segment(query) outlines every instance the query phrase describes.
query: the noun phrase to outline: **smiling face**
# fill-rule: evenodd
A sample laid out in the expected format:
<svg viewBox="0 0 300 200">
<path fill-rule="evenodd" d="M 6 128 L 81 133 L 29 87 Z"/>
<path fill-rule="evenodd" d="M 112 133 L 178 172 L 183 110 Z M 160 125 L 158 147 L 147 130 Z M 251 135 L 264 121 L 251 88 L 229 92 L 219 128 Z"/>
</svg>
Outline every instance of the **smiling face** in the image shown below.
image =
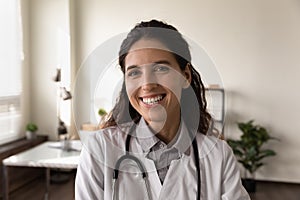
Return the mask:
<svg viewBox="0 0 300 200">
<path fill-rule="evenodd" d="M 125 81 L 127 94 L 131 104 L 143 117 L 149 124 L 158 123 L 166 123 L 175 125 L 180 123 L 180 101 L 182 89 L 189 86 L 191 74 L 190 73 L 189 67 L 182 71 L 173 54 L 167 50 L 167 48 L 158 41 L 151 39 L 141 39 L 134 44 L 131 48 L 125 59 Z"/>
</svg>

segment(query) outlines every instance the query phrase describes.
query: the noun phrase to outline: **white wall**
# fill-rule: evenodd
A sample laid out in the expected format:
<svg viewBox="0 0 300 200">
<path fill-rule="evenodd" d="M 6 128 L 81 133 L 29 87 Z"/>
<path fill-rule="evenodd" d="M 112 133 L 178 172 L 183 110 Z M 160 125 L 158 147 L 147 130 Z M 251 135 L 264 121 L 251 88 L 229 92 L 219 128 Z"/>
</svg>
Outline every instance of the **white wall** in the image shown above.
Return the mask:
<svg viewBox="0 0 300 200">
<path fill-rule="evenodd" d="M 69 25 L 69 7 L 68 0 L 29 0 L 29 6 L 30 46 L 30 52 L 28 56 L 30 57 L 30 73 L 31 81 L 30 79 L 31 101 L 31 113 L 30 111 L 31 118 L 39 127 L 39 134 L 48 135 L 50 139 L 54 140 L 58 138 L 57 133 L 58 122 L 57 118 L 56 105 L 57 92 L 56 83 L 51 79 L 55 76 L 57 65 L 59 64 L 58 53 L 58 47 L 57 43 L 58 37 L 58 30 L 61 29 L 68 33 Z"/>
<path fill-rule="evenodd" d="M 30 103 L 30 72 L 29 74 L 30 69 L 29 62 L 30 64 L 29 55 L 30 50 L 29 45 L 29 33 L 30 29 L 29 18 L 29 7 L 28 0 L 25 0 L 21 1 L 21 11 L 22 19 L 23 27 L 22 25 L 24 35 L 23 36 L 23 46 L 24 58 L 22 68 L 22 100 L 21 104 L 22 114 L 22 119 L 21 130 L 23 131 L 22 136 L 25 136 L 25 127 L 27 123 L 31 121 L 30 110 L 31 110 Z"/>
<path fill-rule="evenodd" d="M 236 122 L 254 119 L 258 123 L 265 126 L 273 136 L 280 138 L 280 142 L 270 142 L 269 147 L 273 148 L 278 152 L 277 156 L 265 161 L 269 163 L 259 171 L 257 178 L 261 179 L 283 181 L 300 182 L 300 157 L 298 151 L 300 140 L 297 133 L 300 129 L 300 100 L 300 82 L 299 78 L 300 70 L 300 61 L 298 57 L 300 50 L 300 23 L 300 3 L 296 0 L 254 0 L 250 1 L 234 0 L 221 1 L 213 0 L 193 0 L 189 1 L 175 0 L 156 1 L 134 0 L 123 1 L 105 0 L 80 0 L 71 2 L 71 18 L 73 67 L 77 69 L 96 47 L 112 36 L 129 30 L 139 21 L 154 18 L 163 20 L 174 25 L 185 35 L 191 38 L 205 49 L 214 62 L 221 75 L 226 92 L 226 107 L 227 121 L 225 131 L 227 137 L 237 137 L 240 133 L 236 127 Z M 33 81 L 31 87 L 33 92 L 32 101 L 33 118 L 38 122 L 44 132 L 51 135 L 56 128 L 55 113 L 55 88 L 50 79 L 55 69 L 55 54 L 53 33 L 57 25 L 65 26 L 65 5 L 64 1 L 31 0 L 31 62 Z"/>
</svg>

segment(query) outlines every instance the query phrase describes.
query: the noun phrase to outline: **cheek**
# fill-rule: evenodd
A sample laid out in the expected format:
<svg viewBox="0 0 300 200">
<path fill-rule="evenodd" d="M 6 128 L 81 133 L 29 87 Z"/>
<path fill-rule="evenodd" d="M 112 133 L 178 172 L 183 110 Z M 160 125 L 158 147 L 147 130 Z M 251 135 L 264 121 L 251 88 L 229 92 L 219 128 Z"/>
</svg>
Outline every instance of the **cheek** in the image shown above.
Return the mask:
<svg viewBox="0 0 300 200">
<path fill-rule="evenodd" d="M 132 101 L 132 96 L 134 96 L 134 93 L 137 91 L 138 85 L 130 81 L 126 81 L 125 79 L 126 92 L 128 97 L 131 103 Z"/>
<path fill-rule="evenodd" d="M 166 88 L 177 98 L 178 102 L 180 102 L 183 85 L 183 78 L 184 77 L 176 75 L 178 76 L 170 76 L 160 80 L 159 83 L 161 85 Z"/>
</svg>

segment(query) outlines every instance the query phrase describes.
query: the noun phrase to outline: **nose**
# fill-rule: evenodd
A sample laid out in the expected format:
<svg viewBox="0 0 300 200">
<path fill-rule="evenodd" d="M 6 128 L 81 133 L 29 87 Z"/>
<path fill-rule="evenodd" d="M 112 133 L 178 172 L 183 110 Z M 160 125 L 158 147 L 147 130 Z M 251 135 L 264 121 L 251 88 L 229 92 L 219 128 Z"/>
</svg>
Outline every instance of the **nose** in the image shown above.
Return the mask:
<svg viewBox="0 0 300 200">
<path fill-rule="evenodd" d="M 146 91 L 150 91 L 157 87 L 159 85 L 156 83 L 151 83 L 149 84 L 143 84 L 141 87 L 142 90 Z"/>
<path fill-rule="evenodd" d="M 157 78 L 156 77 L 154 73 L 148 70 L 146 70 L 143 74 L 141 85 L 141 89 L 147 91 L 148 91 L 158 86 Z"/>
</svg>

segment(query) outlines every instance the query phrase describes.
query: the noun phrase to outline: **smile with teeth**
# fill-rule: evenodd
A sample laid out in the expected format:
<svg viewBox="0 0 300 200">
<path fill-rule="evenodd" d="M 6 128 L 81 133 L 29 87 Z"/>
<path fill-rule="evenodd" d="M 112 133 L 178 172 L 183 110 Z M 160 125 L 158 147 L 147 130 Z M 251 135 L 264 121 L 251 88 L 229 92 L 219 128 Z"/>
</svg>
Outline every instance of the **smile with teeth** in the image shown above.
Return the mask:
<svg viewBox="0 0 300 200">
<path fill-rule="evenodd" d="M 162 100 L 164 97 L 163 95 L 157 95 L 159 96 L 148 98 L 141 98 L 143 102 L 144 103 L 150 105 L 158 104 L 158 102 Z"/>
</svg>

